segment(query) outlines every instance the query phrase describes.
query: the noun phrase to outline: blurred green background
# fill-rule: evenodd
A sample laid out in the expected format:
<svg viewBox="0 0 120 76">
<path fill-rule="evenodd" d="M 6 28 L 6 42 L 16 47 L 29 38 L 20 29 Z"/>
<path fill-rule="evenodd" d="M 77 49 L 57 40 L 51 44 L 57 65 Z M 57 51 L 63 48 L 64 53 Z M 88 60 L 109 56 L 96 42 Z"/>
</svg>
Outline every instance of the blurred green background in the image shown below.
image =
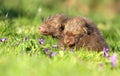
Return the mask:
<svg viewBox="0 0 120 76">
<path fill-rule="evenodd" d="M 84 16 L 90 18 L 96 25 L 99 28 L 103 35 L 106 40 L 111 47 L 114 44 L 110 44 L 109 38 L 110 39 L 111 39 L 118 42 L 120 34 L 118 33 L 119 31 L 120 25 L 119 27 L 120 21 L 120 0 L 0 0 L 0 17 L 1 23 L 0 27 L 1 32 L 0 33 L 1 37 L 7 36 L 10 35 L 15 35 L 22 36 L 23 38 L 24 34 L 26 36 L 40 36 L 38 32 L 38 28 L 44 19 L 50 15 L 52 15 L 58 13 L 63 13 L 69 16 Z M 2 26 L 5 25 L 7 26 Z M 111 34 L 109 33 L 112 32 Z M 114 33 L 115 32 L 117 33 Z"/>
<path fill-rule="evenodd" d="M 0 39 L 2 38 L 6 38 L 7 40 L 3 42 L 0 42 L 0 76 L 40 76 L 38 75 L 45 76 L 81 76 L 79 75 L 86 76 L 119 76 L 120 70 L 120 0 L 0 0 Z M 110 60 L 104 57 L 103 57 L 102 53 L 90 52 L 87 51 L 83 49 L 78 50 L 80 51 L 75 51 L 74 53 L 70 51 L 63 51 L 58 48 L 52 48 L 51 46 L 57 43 L 55 39 L 54 39 L 49 36 L 45 36 L 41 35 L 38 31 L 38 28 L 44 19 L 50 15 L 56 14 L 57 13 L 63 13 L 69 16 L 84 16 L 90 18 L 96 25 L 99 29 L 104 38 L 108 44 L 109 48 L 109 53 L 110 57 L 115 51 L 117 54 L 117 63 L 116 67 L 111 69 Z M 58 52 L 56 56 L 52 58 L 50 58 L 43 53 L 44 49 L 45 48 L 49 48 L 50 51 Z M 38 38 L 43 38 L 45 44 L 41 45 L 38 42 Z M 24 38 L 28 38 L 25 41 Z"/>
<path fill-rule="evenodd" d="M 86 15 L 84 16 L 94 13 L 94 14 L 96 13 L 102 16 L 103 16 L 108 19 L 114 18 L 116 15 L 120 13 L 120 0 L 0 0 L 0 15 L 2 18 L 7 15 L 9 18 L 20 17 L 24 17 L 33 18 L 38 17 L 39 19 L 42 15 L 42 17 L 50 14 L 59 13 L 65 13 L 71 15 L 79 14 L 82 15 Z"/>
</svg>

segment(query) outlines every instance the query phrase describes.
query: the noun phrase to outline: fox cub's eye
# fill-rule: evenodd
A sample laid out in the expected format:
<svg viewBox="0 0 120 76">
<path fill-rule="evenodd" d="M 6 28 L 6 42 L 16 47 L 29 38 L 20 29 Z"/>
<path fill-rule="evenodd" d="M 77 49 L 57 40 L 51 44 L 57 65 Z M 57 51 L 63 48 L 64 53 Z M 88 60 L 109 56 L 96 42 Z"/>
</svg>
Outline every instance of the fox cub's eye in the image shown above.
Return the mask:
<svg viewBox="0 0 120 76">
<path fill-rule="evenodd" d="M 61 30 L 64 30 L 64 26 L 63 27 L 62 25 Z"/>
<path fill-rule="evenodd" d="M 62 32 L 64 30 L 64 26 L 61 26 L 60 29 Z"/>
</svg>

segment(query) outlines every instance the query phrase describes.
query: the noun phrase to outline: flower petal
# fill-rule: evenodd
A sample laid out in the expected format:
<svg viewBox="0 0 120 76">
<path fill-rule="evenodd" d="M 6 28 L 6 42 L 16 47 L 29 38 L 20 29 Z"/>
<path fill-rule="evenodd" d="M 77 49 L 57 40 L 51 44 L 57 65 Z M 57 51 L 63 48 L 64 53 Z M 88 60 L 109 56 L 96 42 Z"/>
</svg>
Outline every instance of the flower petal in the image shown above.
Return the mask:
<svg viewBox="0 0 120 76">
<path fill-rule="evenodd" d="M 24 37 L 23 40 L 25 43 L 27 41 L 27 37 Z"/>
<path fill-rule="evenodd" d="M 42 38 L 39 38 L 38 40 L 39 44 L 44 44 L 44 42 Z"/>
<path fill-rule="evenodd" d="M 46 53 L 48 53 L 49 49 L 47 48 L 45 48 L 44 51 Z"/>
<path fill-rule="evenodd" d="M 112 67 L 115 67 L 116 66 L 117 54 L 115 52 L 110 58 L 110 60 Z"/>
<path fill-rule="evenodd" d="M 2 38 L 1 37 L 0 42 L 4 42 L 8 39 L 6 38 Z"/>
<path fill-rule="evenodd" d="M 50 56 L 50 58 L 56 55 L 58 53 L 54 52 L 51 52 L 49 56 Z"/>
<path fill-rule="evenodd" d="M 103 55 L 104 57 L 108 57 L 109 56 L 108 53 L 108 48 L 104 48 L 103 51 Z"/>
</svg>

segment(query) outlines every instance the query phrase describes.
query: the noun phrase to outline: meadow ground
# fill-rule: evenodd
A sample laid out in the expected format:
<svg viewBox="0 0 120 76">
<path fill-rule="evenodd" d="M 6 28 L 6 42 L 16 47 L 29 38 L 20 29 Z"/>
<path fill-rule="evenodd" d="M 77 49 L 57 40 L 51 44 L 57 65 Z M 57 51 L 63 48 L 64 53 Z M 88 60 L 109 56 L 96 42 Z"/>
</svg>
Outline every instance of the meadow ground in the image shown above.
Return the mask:
<svg viewBox="0 0 120 76">
<path fill-rule="evenodd" d="M 105 57 L 102 52 L 96 53 L 98 52 L 88 51 L 82 48 L 79 50 L 61 50 L 58 48 L 53 47 L 57 44 L 57 40 L 49 36 L 45 36 L 41 35 L 38 31 L 38 28 L 42 22 L 42 20 L 48 16 L 49 15 L 57 13 L 61 13 L 61 8 L 60 10 L 57 6 L 61 7 L 61 3 L 59 1 L 55 0 L 53 0 L 50 4 L 49 0 L 47 0 L 47 5 L 45 1 L 41 0 L 35 0 L 35 2 L 31 2 L 34 0 L 28 0 L 30 1 L 24 0 L 12 0 L 10 1 L 18 1 L 18 6 L 16 2 L 13 3 L 15 4 L 11 4 L 11 2 L 2 0 L 0 1 L 4 3 L 0 3 L 0 10 L 1 8 L 4 10 L 0 11 L 0 76 L 119 76 L 120 68 L 120 15 L 119 13 L 114 15 L 115 16 L 109 15 L 110 14 L 112 13 L 107 11 L 108 15 L 102 15 L 100 15 L 104 13 L 104 10 L 102 13 L 101 11 L 98 13 L 93 10 L 92 12 L 87 14 L 83 14 L 79 13 L 77 9 L 73 8 L 73 10 L 68 10 L 62 8 L 64 13 L 71 16 L 85 16 L 91 19 L 96 25 L 101 32 L 101 33 L 108 44 L 109 48 L 109 49 L 108 53 L 110 57 Z M 116 55 L 116 57 L 112 59 L 112 66 L 110 60 L 113 55 Z M 43 42 L 38 40 L 43 38 Z M 5 9 L 3 8 L 6 4 L 7 8 L 5 6 Z M 108 0 L 109 1 L 108 3 L 113 0 Z M 15 8 L 12 11 L 11 8 Z M 114 67 L 113 68 L 114 63 L 116 63 Z M 37 12 L 34 10 L 38 9 Z M 55 3 L 59 3 L 55 5 L 54 6 Z M 78 6 L 79 4 L 76 6 L 79 8 Z M 29 12 L 25 12 L 28 11 L 29 9 Z"/>
<path fill-rule="evenodd" d="M 119 76 L 120 68 L 120 42 L 119 37 L 120 39 L 120 32 L 119 27 L 120 29 L 120 23 L 119 18 L 120 20 L 120 14 L 113 19 L 114 20 L 105 21 L 102 23 L 97 23 L 96 18 L 93 18 L 93 22 L 94 20 L 98 25 L 101 32 L 109 46 L 109 51 L 108 53 L 111 57 L 115 52 L 117 55 L 116 67 L 112 68 L 110 61 L 108 58 L 104 57 L 102 52 L 98 53 L 94 52 L 89 52 L 84 49 L 81 49 L 77 51 L 72 52 L 74 51 L 66 50 L 64 51 L 57 48 L 55 48 L 51 47 L 57 44 L 56 40 L 50 37 L 51 36 L 46 36 L 40 35 L 38 31 L 38 27 L 41 22 L 42 21 L 38 21 L 35 19 L 31 20 L 26 18 L 16 18 L 11 20 L 9 19 L 1 20 L 0 23 L 0 38 L 7 38 L 0 41 L 0 76 L 38 76 L 36 75 L 45 76 L 77 76 L 81 75 L 88 76 Z M 38 41 L 39 38 L 41 38 L 44 40 L 44 44 L 40 44 Z M 48 56 L 44 50 L 46 48 L 48 48 L 48 50 L 51 54 L 49 55 Z M 103 22 L 101 18 L 99 22 Z"/>
</svg>

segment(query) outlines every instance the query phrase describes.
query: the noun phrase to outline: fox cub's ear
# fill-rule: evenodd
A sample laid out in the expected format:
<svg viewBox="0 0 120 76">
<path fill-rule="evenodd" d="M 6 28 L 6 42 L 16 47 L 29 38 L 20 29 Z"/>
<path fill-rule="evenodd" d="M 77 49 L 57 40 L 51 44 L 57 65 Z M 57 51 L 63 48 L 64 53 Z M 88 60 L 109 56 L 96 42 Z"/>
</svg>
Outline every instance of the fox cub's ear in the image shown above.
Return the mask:
<svg viewBox="0 0 120 76">
<path fill-rule="evenodd" d="M 61 30 L 59 31 L 63 31 L 65 27 L 64 23 L 63 25 L 62 23 L 59 29 Z"/>
<path fill-rule="evenodd" d="M 91 27 L 89 26 L 91 25 L 86 24 L 86 25 L 82 27 L 82 29 L 85 33 L 89 35 L 93 32 L 93 28 Z"/>
<path fill-rule="evenodd" d="M 68 19 L 67 18 L 63 20 L 60 26 L 60 30 L 63 31 L 65 28 L 66 23 Z"/>
<path fill-rule="evenodd" d="M 87 34 L 87 28 L 85 27 L 81 27 L 85 34 L 86 32 Z"/>
</svg>

